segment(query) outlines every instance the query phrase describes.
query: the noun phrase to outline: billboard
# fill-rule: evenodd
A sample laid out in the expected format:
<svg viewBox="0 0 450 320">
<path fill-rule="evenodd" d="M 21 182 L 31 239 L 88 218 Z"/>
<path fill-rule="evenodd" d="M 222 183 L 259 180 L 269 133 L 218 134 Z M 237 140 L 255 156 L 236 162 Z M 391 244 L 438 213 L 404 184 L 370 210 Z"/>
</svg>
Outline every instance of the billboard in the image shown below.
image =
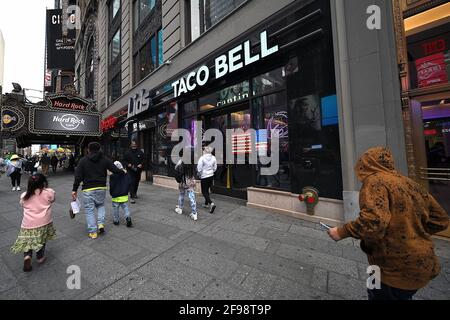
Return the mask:
<svg viewBox="0 0 450 320">
<path fill-rule="evenodd" d="M 46 21 L 47 54 L 47 69 L 72 70 L 73 72 L 75 63 L 75 50 L 74 46 L 75 44 L 76 32 L 75 28 L 68 30 L 68 35 L 66 39 L 63 38 L 62 31 L 63 24 L 65 21 L 63 18 L 61 9 L 55 9 L 51 10 L 47 10 Z"/>
<path fill-rule="evenodd" d="M 101 114 L 99 113 L 86 113 L 66 111 L 52 110 L 41 108 L 33 108 L 30 112 L 30 133 L 43 134 L 69 135 L 100 136 L 101 134 L 100 128 Z"/>
</svg>

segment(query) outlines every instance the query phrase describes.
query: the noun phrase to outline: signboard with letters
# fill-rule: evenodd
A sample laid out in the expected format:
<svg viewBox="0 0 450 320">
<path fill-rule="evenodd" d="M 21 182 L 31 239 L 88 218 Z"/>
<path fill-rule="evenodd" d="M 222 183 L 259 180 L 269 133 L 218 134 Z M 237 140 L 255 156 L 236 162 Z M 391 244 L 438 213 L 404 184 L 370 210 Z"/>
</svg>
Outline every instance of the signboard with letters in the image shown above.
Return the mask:
<svg viewBox="0 0 450 320">
<path fill-rule="evenodd" d="M 68 111 L 50 110 L 45 108 L 33 107 L 30 111 L 30 127 L 29 129 L 31 133 L 42 134 L 71 135 L 100 136 L 101 134 L 100 128 L 101 114 L 99 113 L 72 112 Z"/>
<path fill-rule="evenodd" d="M 75 60 L 75 46 L 76 32 L 75 28 L 68 30 L 68 34 L 67 38 L 63 38 L 62 29 L 63 24 L 65 21 L 62 17 L 62 9 L 55 9 L 53 10 L 47 10 L 46 22 L 47 52 L 47 69 L 74 70 Z"/>
</svg>

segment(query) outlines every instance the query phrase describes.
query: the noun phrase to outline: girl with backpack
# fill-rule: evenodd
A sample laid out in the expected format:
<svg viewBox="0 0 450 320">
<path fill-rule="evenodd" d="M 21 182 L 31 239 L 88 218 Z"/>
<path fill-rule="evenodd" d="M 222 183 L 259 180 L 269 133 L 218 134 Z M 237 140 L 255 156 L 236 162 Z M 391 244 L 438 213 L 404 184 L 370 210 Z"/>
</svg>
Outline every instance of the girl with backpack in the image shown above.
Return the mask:
<svg viewBox="0 0 450 320">
<path fill-rule="evenodd" d="M 197 221 L 197 214 L 195 192 L 196 183 L 195 178 L 195 174 L 196 170 L 195 165 L 191 164 L 185 164 L 181 159 L 175 167 L 176 173 L 176 179 L 179 185 L 179 192 L 178 204 L 175 209 L 176 213 L 181 215 L 183 212 L 184 201 L 186 194 L 189 200 L 191 209 L 190 219 Z"/>
</svg>

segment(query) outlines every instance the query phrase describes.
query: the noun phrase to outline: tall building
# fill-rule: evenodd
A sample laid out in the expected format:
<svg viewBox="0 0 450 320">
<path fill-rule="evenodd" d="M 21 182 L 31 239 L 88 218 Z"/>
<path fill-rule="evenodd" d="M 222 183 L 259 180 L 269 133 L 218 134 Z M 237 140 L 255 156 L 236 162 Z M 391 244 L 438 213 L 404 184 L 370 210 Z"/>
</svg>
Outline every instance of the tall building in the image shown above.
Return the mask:
<svg viewBox="0 0 450 320">
<path fill-rule="evenodd" d="M 177 142 L 171 142 L 171 133 L 178 128 L 188 129 L 193 147 L 202 147 L 202 133 L 211 128 L 230 135 L 222 141 L 229 146 L 215 176 L 213 192 L 247 200 L 248 206 L 266 209 L 312 221 L 326 221 L 337 224 L 355 217 L 358 213 L 358 192 L 360 185 L 353 171 L 357 160 L 367 148 L 380 145 L 389 147 L 393 151 L 398 171 L 408 175 L 409 163 L 406 144 L 409 132 L 404 129 L 398 56 L 395 28 L 395 1 L 377 1 L 376 11 L 371 0 L 287 0 L 271 1 L 236 0 L 78 0 L 82 13 L 82 29 L 76 34 L 76 76 L 81 94 L 94 99 L 103 115 L 103 143 L 106 153 L 119 160 L 131 139 L 139 141 L 145 153 L 145 178 L 160 186 L 176 187 L 170 154 Z M 279 129 L 278 171 L 270 175 L 261 174 L 269 165 L 262 162 L 260 157 L 273 145 L 272 129 Z M 297 198 L 308 185 L 318 190 L 320 200 L 313 213 Z"/>
<path fill-rule="evenodd" d="M 3 87 L 4 75 L 4 60 L 5 48 L 5 44 L 3 36 L 1 30 L 0 31 L 0 87 Z"/>
</svg>

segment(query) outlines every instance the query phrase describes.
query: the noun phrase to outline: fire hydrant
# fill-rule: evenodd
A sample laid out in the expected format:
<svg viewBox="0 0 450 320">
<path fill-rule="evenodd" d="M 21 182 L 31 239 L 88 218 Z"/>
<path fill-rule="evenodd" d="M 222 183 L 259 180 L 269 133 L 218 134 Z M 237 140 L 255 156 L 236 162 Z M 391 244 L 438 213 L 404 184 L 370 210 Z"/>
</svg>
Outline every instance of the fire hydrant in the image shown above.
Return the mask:
<svg viewBox="0 0 450 320">
<path fill-rule="evenodd" d="M 301 202 L 305 202 L 305 203 L 307 210 L 307 214 L 312 215 L 314 215 L 314 209 L 316 205 L 317 205 L 319 201 L 319 197 L 318 190 L 313 187 L 304 187 L 301 194 L 298 197 Z"/>
</svg>

